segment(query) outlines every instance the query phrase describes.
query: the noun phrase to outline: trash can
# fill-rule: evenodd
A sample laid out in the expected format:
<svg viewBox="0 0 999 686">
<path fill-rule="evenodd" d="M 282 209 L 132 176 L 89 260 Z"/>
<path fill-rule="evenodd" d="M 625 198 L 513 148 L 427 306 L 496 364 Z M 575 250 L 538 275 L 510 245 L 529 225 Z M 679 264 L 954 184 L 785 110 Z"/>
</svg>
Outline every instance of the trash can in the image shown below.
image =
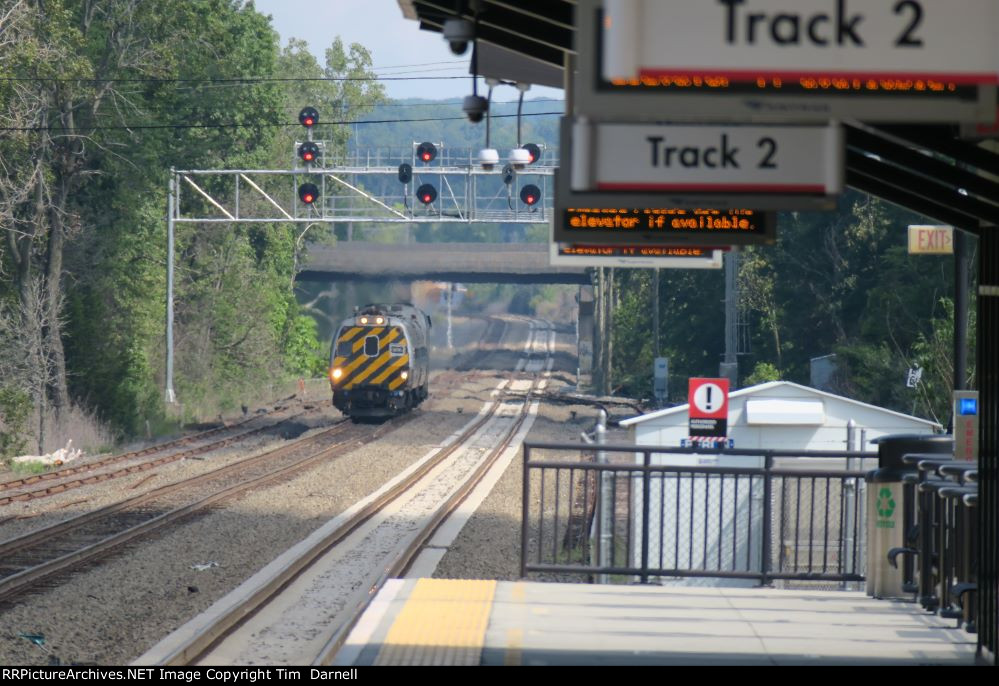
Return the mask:
<svg viewBox="0 0 999 686">
<path fill-rule="evenodd" d="M 953 454 L 953 436 L 938 434 L 893 434 L 874 439 L 878 449 L 879 468 L 867 473 L 867 552 L 866 589 L 867 595 L 879 598 L 903 598 L 908 597 L 903 590 L 903 569 L 890 566 L 887 556 L 889 550 L 903 546 L 905 538 L 904 519 L 902 515 L 903 493 L 902 476 L 914 470 L 902 462 L 903 456 L 910 453 L 926 453 Z"/>
</svg>

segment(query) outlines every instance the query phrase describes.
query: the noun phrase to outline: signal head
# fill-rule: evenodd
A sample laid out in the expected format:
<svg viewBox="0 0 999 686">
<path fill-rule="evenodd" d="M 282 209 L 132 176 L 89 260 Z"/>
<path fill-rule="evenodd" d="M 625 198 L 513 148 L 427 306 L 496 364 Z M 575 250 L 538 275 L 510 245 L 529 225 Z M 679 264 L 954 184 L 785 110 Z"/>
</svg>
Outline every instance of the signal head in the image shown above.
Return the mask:
<svg viewBox="0 0 999 686">
<path fill-rule="evenodd" d="M 513 183 L 515 176 L 515 172 L 513 167 L 510 163 L 504 166 L 502 173 L 503 183 L 509 186 Z"/>
<path fill-rule="evenodd" d="M 409 183 L 412 179 L 412 166 L 407 163 L 403 163 L 399 165 L 398 172 L 398 178 L 401 183 L 405 184 Z"/>
<path fill-rule="evenodd" d="M 304 183 L 299 186 L 298 191 L 299 197 L 302 202 L 308 205 L 312 204 L 319 198 L 319 191 L 316 185 L 311 183 Z"/>
<path fill-rule="evenodd" d="M 541 191 L 536 185 L 528 184 L 521 188 L 520 198 L 524 203 L 530 207 L 535 205 L 541 199 Z"/>
<path fill-rule="evenodd" d="M 310 140 L 301 144 L 298 149 L 298 155 L 303 162 L 312 163 L 318 160 L 320 152 L 319 146 Z"/>
<path fill-rule="evenodd" d="M 428 206 L 434 202 L 437 198 L 437 190 L 432 184 L 423 184 L 416 190 L 416 197 L 423 205 Z"/>
<path fill-rule="evenodd" d="M 419 160 L 427 165 L 437 157 L 437 148 L 432 142 L 423 142 L 418 145 L 416 153 Z"/>
<path fill-rule="evenodd" d="M 532 143 L 528 143 L 521 146 L 523 149 L 527 150 L 530 155 L 530 164 L 537 162 L 541 156 L 541 151 L 540 147 L 536 144 Z"/>
<path fill-rule="evenodd" d="M 304 107 L 299 114 L 299 120 L 301 124 L 307 128 L 310 128 L 319 122 L 319 112 L 313 107 Z"/>
</svg>

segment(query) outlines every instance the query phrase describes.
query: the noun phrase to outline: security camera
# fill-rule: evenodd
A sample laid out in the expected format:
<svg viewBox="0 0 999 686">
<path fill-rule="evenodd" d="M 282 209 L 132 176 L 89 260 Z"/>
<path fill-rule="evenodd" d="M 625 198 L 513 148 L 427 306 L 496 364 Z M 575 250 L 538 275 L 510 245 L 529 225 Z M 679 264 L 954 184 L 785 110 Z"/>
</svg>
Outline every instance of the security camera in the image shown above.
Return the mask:
<svg viewBox="0 0 999 686">
<path fill-rule="evenodd" d="M 464 98 L 462 108 L 471 122 L 478 123 L 482 121 L 488 109 L 488 100 L 482 96 L 470 95 Z"/>
<path fill-rule="evenodd" d="M 458 18 L 453 18 L 445 21 L 443 28 L 443 34 L 444 38 L 449 44 L 452 53 L 460 55 L 465 53 L 469 42 L 475 38 L 473 24 L 466 20 Z"/>
<path fill-rule="evenodd" d="M 478 157 L 479 163 L 482 168 L 487 171 L 491 171 L 499 162 L 499 155 L 496 149 L 487 148 L 480 150 Z"/>
</svg>

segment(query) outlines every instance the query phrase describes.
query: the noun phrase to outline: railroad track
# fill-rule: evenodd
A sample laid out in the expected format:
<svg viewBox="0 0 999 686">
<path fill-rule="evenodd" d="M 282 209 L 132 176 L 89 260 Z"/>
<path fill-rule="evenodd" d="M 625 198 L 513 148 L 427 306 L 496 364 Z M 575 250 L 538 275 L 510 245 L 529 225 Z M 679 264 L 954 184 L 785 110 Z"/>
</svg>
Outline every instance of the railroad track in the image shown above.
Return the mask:
<svg viewBox="0 0 999 686">
<path fill-rule="evenodd" d="M 474 350 L 463 354 L 454 360 L 453 368 L 457 371 L 470 371 L 485 368 L 487 360 L 499 351 L 502 342 L 508 331 L 509 323 L 506 319 L 490 315 L 487 319 L 487 324 Z"/>
<path fill-rule="evenodd" d="M 540 369 L 529 363 L 516 380 L 501 383 L 499 393 L 508 385 L 525 386 L 522 398 L 492 401 L 456 436 L 290 550 L 224 598 L 139 658 L 135 664 L 179 665 L 188 664 L 329 664 L 348 632 L 385 580 L 403 573 L 442 522 L 466 498 L 522 429 L 531 403 L 530 393 L 546 383 Z M 540 362 L 542 349 L 551 363 L 550 329 L 532 328 L 534 345 L 529 351 Z"/>
<path fill-rule="evenodd" d="M 254 421 L 269 418 L 288 409 L 288 406 L 279 406 L 267 412 L 250 417 L 235 423 L 139 450 L 115 455 L 89 463 L 65 468 L 43 474 L 23 477 L 0 484 L 0 506 L 43 498 L 84 486 L 149 470 L 168 463 L 200 455 L 232 445 L 269 430 L 283 422 L 290 421 L 319 408 L 313 404 L 276 421 L 264 422 L 260 426 L 178 452 L 168 451 L 244 427 Z M 131 462 L 151 455 L 160 457 Z"/>
<path fill-rule="evenodd" d="M 361 444 L 375 440 L 410 420 L 411 414 L 375 427 L 354 425 L 343 420 L 327 430 L 197 476 L 160 487 L 134 497 L 0 543 L 0 599 L 5 600 L 35 588 L 44 580 L 81 567 L 140 537 L 148 536 L 246 491 L 290 477 L 323 461 L 336 457 Z"/>
</svg>

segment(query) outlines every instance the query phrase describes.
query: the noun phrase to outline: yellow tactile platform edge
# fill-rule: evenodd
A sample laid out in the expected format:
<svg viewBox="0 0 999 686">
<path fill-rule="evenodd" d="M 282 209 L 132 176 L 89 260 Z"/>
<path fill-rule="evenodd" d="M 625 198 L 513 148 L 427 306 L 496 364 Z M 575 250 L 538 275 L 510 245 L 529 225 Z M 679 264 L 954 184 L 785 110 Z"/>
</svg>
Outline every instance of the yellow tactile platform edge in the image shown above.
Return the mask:
<svg viewBox="0 0 999 686">
<path fill-rule="evenodd" d="M 391 627 L 375 660 L 374 665 L 479 665 L 489 616 L 497 582 L 493 580 L 469 580 L 419 579 Z"/>
</svg>

